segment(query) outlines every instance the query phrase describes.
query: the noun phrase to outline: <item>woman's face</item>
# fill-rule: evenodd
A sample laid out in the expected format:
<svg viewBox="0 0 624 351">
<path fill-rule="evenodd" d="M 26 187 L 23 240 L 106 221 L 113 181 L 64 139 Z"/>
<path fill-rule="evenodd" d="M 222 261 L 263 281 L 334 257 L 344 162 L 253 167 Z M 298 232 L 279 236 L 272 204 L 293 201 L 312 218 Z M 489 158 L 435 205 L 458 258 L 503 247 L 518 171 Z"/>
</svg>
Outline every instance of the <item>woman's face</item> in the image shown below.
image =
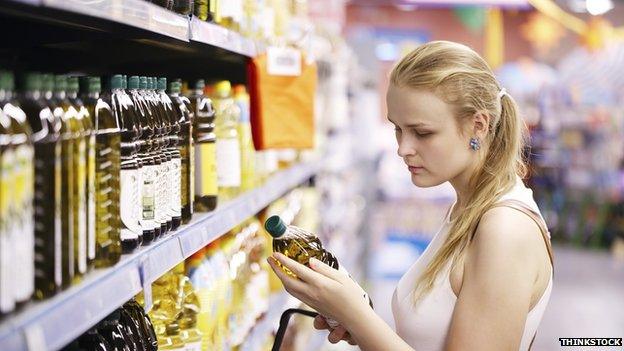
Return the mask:
<svg viewBox="0 0 624 351">
<path fill-rule="evenodd" d="M 475 152 L 468 147 L 471 136 L 467 131 L 462 136 L 455 117 L 452 112 L 451 106 L 430 91 L 395 86 L 391 83 L 387 95 L 388 119 L 395 125 L 398 153 L 405 163 L 410 173 L 413 184 L 420 187 L 432 187 L 462 177 L 476 161 Z"/>
</svg>

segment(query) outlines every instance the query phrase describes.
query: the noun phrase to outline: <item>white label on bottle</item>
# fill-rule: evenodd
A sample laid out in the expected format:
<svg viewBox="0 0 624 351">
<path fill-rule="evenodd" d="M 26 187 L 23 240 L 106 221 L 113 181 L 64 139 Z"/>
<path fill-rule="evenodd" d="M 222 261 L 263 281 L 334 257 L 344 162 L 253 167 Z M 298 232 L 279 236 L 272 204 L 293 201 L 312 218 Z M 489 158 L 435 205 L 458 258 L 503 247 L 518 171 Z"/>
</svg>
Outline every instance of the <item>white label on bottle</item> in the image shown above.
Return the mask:
<svg viewBox="0 0 624 351">
<path fill-rule="evenodd" d="M 190 342 L 185 344 L 185 346 L 184 350 L 187 351 L 202 351 L 202 345 L 201 341 L 199 342 Z"/>
<path fill-rule="evenodd" d="M 167 168 L 168 174 L 166 179 L 167 183 L 166 186 L 167 192 L 166 203 L 166 207 L 168 218 L 171 218 L 175 216 L 174 211 L 174 203 L 173 205 L 175 186 L 173 157 L 172 160 L 167 162 Z"/>
<path fill-rule="evenodd" d="M 95 167 L 96 157 L 96 138 L 95 133 L 91 133 L 89 140 L 88 154 L 87 181 L 87 185 L 88 193 L 87 191 L 88 205 L 88 218 L 87 222 L 88 226 L 87 230 L 88 232 L 88 257 L 90 261 L 95 259 L 96 253 L 96 214 L 95 183 L 96 171 Z"/>
<path fill-rule="evenodd" d="M 123 225 L 137 236 L 140 229 L 137 218 L 135 216 L 135 208 L 138 186 L 137 187 L 138 177 L 138 170 L 126 170 L 122 169 L 120 172 L 120 214 Z"/>
<path fill-rule="evenodd" d="M 18 178 L 20 198 L 19 200 L 15 199 L 16 210 L 15 217 L 18 221 L 19 240 L 22 246 L 22 255 L 23 265 L 19 274 L 23 276 L 24 299 L 30 297 L 34 291 L 34 281 L 35 277 L 34 262 L 34 226 L 33 207 L 34 185 L 34 165 L 33 161 L 34 151 L 30 145 L 22 145 L 16 148 L 15 156 L 19 174 L 14 175 Z"/>
<path fill-rule="evenodd" d="M 158 199 L 160 207 L 160 215 L 161 215 L 160 219 L 161 223 L 165 223 L 169 220 L 168 215 L 167 207 L 168 203 L 167 199 L 168 193 L 167 184 L 168 186 L 168 178 L 169 172 L 168 161 L 162 163 L 160 167 L 161 171 L 160 183 Z"/>
<path fill-rule="evenodd" d="M 172 160 L 173 186 L 173 197 L 172 201 L 173 211 L 174 216 L 178 217 L 181 216 L 181 158 L 175 158 Z"/>
<path fill-rule="evenodd" d="M 301 64 L 302 58 L 301 53 L 298 49 L 283 47 L 276 47 L 272 46 L 267 48 L 267 71 L 269 75 L 286 76 L 297 76 L 301 75 Z"/>
<path fill-rule="evenodd" d="M 136 172 L 137 176 L 137 180 L 135 185 L 136 187 L 135 192 L 135 196 L 133 197 L 135 212 L 134 216 L 137 227 L 137 235 L 142 236 L 144 230 L 149 230 L 143 226 L 141 222 L 143 210 L 142 200 L 143 186 L 143 169 L 139 168 Z"/>
<path fill-rule="evenodd" d="M 15 249 L 13 239 L 13 229 L 11 225 L 13 216 L 11 208 L 9 204 L 12 199 L 9 195 L 9 191 L 12 187 L 13 169 L 15 161 L 14 153 L 9 149 L 2 154 L 0 160 L 0 244 L 0 311 L 4 312 L 8 312 L 14 309 L 14 292 L 15 284 L 12 267 L 19 262 L 13 262 L 13 257 Z"/>
<path fill-rule="evenodd" d="M 195 187 L 195 146 L 193 141 L 189 148 L 189 159 L 188 157 L 189 165 L 189 170 L 190 178 L 188 183 L 190 187 L 190 194 L 189 203 L 191 211 L 189 212 L 194 213 L 194 209 Z"/>
<path fill-rule="evenodd" d="M 61 169 L 61 144 L 57 142 L 55 149 L 55 157 L 54 170 L 55 174 L 54 194 L 55 199 L 54 210 L 54 238 L 55 250 L 54 261 L 54 278 L 57 286 L 62 286 L 62 227 L 61 214 L 61 178 L 62 174 Z"/>
<path fill-rule="evenodd" d="M 141 223 L 144 230 L 152 230 L 156 228 L 156 224 L 154 220 L 155 216 L 155 203 L 156 177 L 158 173 L 156 165 L 147 165 L 142 168 L 142 179 L 143 183 L 142 192 L 142 218 Z"/>
<path fill-rule="evenodd" d="M 87 228 L 86 221 L 87 217 L 86 208 L 86 194 L 87 166 L 86 144 L 84 139 L 80 139 L 78 146 L 78 169 L 76 170 L 78 178 L 77 190 L 78 212 L 78 229 L 78 242 L 76 243 L 78 246 L 78 271 L 85 274 L 87 266 Z"/>
<path fill-rule="evenodd" d="M 8 312 L 14 309 L 14 298 L 10 288 L 11 288 L 11 283 L 12 277 L 10 277 L 12 264 L 12 249 L 10 243 L 8 234 L 3 228 L 0 233 L 0 311 L 4 313 Z"/>
<path fill-rule="evenodd" d="M 217 151 L 217 171 L 218 185 L 221 187 L 236 187 L 240 186 L 241 182 L 240 146 L 237 139 L 218 139 L 216 143 Z"/>
</svg>

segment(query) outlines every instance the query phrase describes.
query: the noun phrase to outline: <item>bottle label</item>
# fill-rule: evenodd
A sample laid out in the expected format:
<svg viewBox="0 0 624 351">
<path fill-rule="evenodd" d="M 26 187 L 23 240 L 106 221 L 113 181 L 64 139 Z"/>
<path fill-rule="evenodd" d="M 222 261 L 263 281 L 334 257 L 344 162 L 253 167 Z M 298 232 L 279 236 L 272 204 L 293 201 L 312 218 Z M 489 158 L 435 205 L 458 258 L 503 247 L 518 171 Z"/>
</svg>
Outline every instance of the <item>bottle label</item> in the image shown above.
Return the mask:
<svg viewBox="0 0 624 351">
<path fill-rule="evenodd" d="M 187 351 L 202 351 L 202 347 L 201 341 L 197 342 L 189 342 L 185 344 L 185 346 L 184 350 Z"/>
<path fill-rule="evenodd" d="M 168 172 L 166 180 L 167 181 L 166 188 L 167 188 L 166 201 L 165 206 L 166 204 L 167 215 L 169 219 L 175 216 L 174 207 L 175 206 L 174 201 L 175 186 L 174 169 L 174 160 L 173 159 L 167 162 L 167 170 Z"/>
<path fill-rule="evenodd" d="M 62 235 L 61 209 L 62 175 L 62 149 L 60 143 L 56 143 L 55 148 L 54 171 L 54 197 L 55 201 L 54 208 L 54 243 L 55 247 L 54 264 L 54 278 L 57 286 L 61 286 L 63 282 L 62 281 Z"/>
<path fill-rule="evenodd" d="M 162 163 L 160 167 L 161 171 L 160 184 L 159 190 L 158 197 L 157 201 L 159 202 L 160 210 L 160 223 L 165 223 L 169 220 L 168 213 L 168 207 L 167 209 L 168 203 L 167 199 L 168 197 L 168 190 L 169 178 L 168 180 L 169 172 L 169 162 L 167 161 Z"/>
<path fill-rule="evenodd" d="M 75 201 L 77 201 L 77 218 L 74 220 L 78 222 L 77 231 L 77 246 L 78 272 L 85 273 L 87 266 L 87 230 L 86 219 L 87 221 L 86 204 L 87 168 L 87 162 L 86 145 L 85 141 L 82 137 L 78 142 L 75 184 Z"/>
<path fill-rule="evenodd" d="M 139 179 L 138 174 L 138 170 L 133 169 L 129 170 L 123 169 L 120 172 L 120 214 L 123 226 L 136 235 L 140 229 L 137 218 L 135 216 L 135 204 L 138 197 L 137 191 L 138 189 L 137 183 Z"/>
<path fill-rule="evenodd" d="M 25 298 L 31 296 L 34 290 L 34 278 L 35 274 L 34 265 L 34 219 L 33 208 L 34 186 L 34 161 L 33 163 L 34 151 L 31 145 L 22 145 L 16 148 L 16 164 L 19 168 L 19 173 L 15 174 L 19 184 L 19 193 L 21 193 L 21 199 L 15 202 L 16 208 L 15 214 L 18 221 L 20 240 L 23 246 L 22 258 L 24 262 L 22 267 L 23 269 L 21 273 L 25 280 Z"/>
<path fill-rule="evenodd" d="M 196 188 L 195 183 L 195 152 L 195 148 L 194 144 L 192 140 L 190 140 L 189 143 L 190 144 L 188 149 L 189 151 L 189 155 L 188 159 L 189 165 L 189 172 L 190 178 L 188 182 L 188 186 L 190 187 L 189 195 L 190 193 L 189 204 L 191 211 L 189 212 L 193 213 L 193 206 L 195 195 Z"/>
<path fill-rule="evenodd" d="M 4 312 L 8 312 L 14 309 L 14 302 L 12 284 L 13 277 L 11 275 L 11 268 L 14 264 L 13 259 L 14 246 L 12 242 L 12 230 L 10 222 L 13 219 L 9 205 L 11 198 L 9 194 L 12 186 L 11 182 L 14 162 L 14 154 L 11 150 L 7 150 L 1 154 L 0 169 L 0 258 L 0 311 Z"/>
<path fill-rule="evenodd" d="M 88 153 L 88 166 L 87 187 L 88 209 L 88 218 L 87 222 L 88 226 L 88 257 L 90 261 L 94 260 L 96 255 L 96 201 L 95 196 L 96 192 L 95 188 L 96 168 L 96 138 L 95 133 L 91 133 L 89 138 Z"/>
<path fill-rule="evenodd" d="M 137 232 L 136 232 L 138 236 L 142 236 L 143 230 L 147 230 L 149 228 L 144 228 L 141 221 L 143 213 L 143 207 L 142 198 L 144 181 L 143 180 L 143 168 L 138 168 L 140 169 L 136 170 L 137 180 L 135 184 L 136 189 L 135 190 L 135 196 L 133 199 L 135 213 L 134 214 L 135 221 L 137 224 Z"/>
<path fill-rule="evenodd" d="M 142 179 L 143 183 L 142 192 L 142 216 L 141 225 L 143 229 L 150 230 L 154 229 L 157 225 L 154 221 L 155 215 L 155 196 L 156 184 L 155 184 L 157 173 L 158 175 L 157 167 L 153 165 L 148 165 L 142 167 Z"/>
<path fill-rule="evenodd" d="M 181 164 L 181 160 L 178 156 L 172 160 L 172 177 L 173 181 L 172 194 L 173 194 L 172 198 L 173 214 L 177 217 L 181 216 L 181 175 L 182 169 Z"/>
<path fill-rule="evenodd" d="M 241 171 L 240 150 L 240 146 L 237 139 L 218 139 L 216 143 L 217 151 L 217 165 L 218 187 L 239 187 L 241 183 Z"/>
<path fill-rule="evenodd" d="M 195 190 L 199 196 L 210 196 L 208 195 L 216 196 L 218 192 L 217 171 L 216 143 L 211 142 L 207 143 L 199 143 L 196 148 L 195 159 L 197 164 L 195 169 L 199 172 L 195 176 Z"/>
</svg>

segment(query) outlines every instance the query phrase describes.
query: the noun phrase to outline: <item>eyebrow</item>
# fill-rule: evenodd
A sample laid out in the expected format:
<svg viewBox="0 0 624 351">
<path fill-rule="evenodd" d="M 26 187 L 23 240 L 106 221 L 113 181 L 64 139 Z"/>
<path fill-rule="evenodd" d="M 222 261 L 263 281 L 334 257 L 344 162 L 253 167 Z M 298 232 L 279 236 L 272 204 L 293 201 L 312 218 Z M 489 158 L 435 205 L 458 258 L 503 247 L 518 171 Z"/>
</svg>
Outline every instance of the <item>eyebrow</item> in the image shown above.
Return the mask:
<svg viewBox="0 0 624 351">
<path fill-rule="evenodd" d="M 425 123 L 419 122 L 418 123 L 408 124 L 407 127 L 410 128 L 424 127 L 428 127 L 431 126 Z M 389 116 L 385 117 L 392 123 L 395 125 L 397 125 L 398 124 L 391 120 Z"/>
</svg>

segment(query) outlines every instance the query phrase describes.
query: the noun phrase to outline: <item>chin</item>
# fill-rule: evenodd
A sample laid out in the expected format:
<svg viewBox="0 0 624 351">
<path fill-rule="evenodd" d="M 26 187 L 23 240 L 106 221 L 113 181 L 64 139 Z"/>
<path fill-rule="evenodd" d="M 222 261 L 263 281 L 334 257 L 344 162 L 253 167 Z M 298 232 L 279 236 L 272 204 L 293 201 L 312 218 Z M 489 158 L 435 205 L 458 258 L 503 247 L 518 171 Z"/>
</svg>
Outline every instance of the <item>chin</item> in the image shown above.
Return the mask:
<svg viewBox="0 0 624 351">
<path fill-rule="evenodd" d="M 442 184 L 446 182 L 448 180 L 437 179 L 432 177 L 419 174 L 419 175 L 412 174 L 411 176 L 411 180 L 414 185 L 418 187 L 425 188 L 434 187 Z"/>
</svg>

